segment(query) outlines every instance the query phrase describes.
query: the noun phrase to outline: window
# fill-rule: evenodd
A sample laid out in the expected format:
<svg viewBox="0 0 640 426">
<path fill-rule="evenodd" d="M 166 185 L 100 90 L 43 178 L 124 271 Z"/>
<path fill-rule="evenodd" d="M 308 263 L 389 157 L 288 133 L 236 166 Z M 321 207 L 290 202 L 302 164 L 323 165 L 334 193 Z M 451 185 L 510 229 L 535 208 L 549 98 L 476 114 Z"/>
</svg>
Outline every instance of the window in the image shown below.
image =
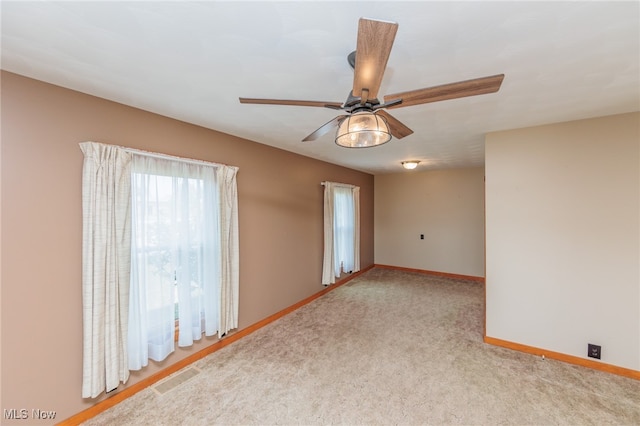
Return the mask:
<svg viewBox="0 0 640 426">
<path fill-rule="evenodd" d="M 334 190 L 334 242 L 335 276 L 337 277 L 344 273 L 351 273 L 354 269 L 355 218 L 354 199 L 352 188 L 337 186 Z"/>
<path fill-rule="evenodd" d="M 174 350 L 175 323 L 178 317 L 179 334 L 178 345 L 187 346 L 206 335 L 222 336 L 238 326 L 238 304 L 239 266 L 236 167 L 149 153 L 95 142 L 82 142 L 80 146 L 84 155 L 82 190 L 83 221 L 82 280 L 83 322 L 83 376 L 82 397 L 94 398 L 104 391 L 111 391 L 129 379 L 129 370 L 137 370 L 148 364 L 148 359 L 161 360 Z"/>
<path fill-rule="evenodd" d="M 325 182 L 324 203 L 324 252 L 322 284 L 326 285 L 335 283 L 335 278 L 344 273 L 360 271 L 359 249 L 359 187 L 351 185 L 329 182 Z"/>
<path fill-rule="evenodd" d="M 132 203 L 132 252 L 129 341 L 130 368 L 144 365 L 144 358 L 160 361 L 173 351 L 175 336 L 175 320 L 179 320 L 178 346 L 190 346 L 204 334 L 213 336 L 218 330 L 218 295 L 220 291 L 220 261 L 217 188 L 215 170 L 209 167 L 145 156 L 134 155 L 132 161 L 131 195 Z"/>
</svg>

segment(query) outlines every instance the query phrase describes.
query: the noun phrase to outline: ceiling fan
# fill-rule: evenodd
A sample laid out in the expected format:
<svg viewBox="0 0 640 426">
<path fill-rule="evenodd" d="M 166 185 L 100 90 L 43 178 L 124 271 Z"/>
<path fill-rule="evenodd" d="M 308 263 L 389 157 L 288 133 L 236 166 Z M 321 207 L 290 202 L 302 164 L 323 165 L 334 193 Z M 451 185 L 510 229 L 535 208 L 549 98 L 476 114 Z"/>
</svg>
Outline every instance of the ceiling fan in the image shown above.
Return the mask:
<svg viewBox="0 0 640 426">
<path fill-rule="evenodd" d="M 382 104 L 378 99 L 378 92 L 392 47 L 398 27 L 398 23 L 362 18 L 359 20 L 356 50 L 348 56 L 348 60 L 354 71 L 353 87 L 345 103 L 334 102 L 248 98 L 239 97 L 240 103 L 321 107 L 344 111 L 346 114 L 337 116 L 304 138 L 303 142 L 315 140 L 337 127 L 336 143 L 341 146 L 357 148 L 376 146 L 387 142 L 393 137 L 400 139 L 413 133 L 413 131 L 384 110 L 497 92 L 504 78 L 504 74 L 495 75 L 387 95 L 384 96 Z"/>
</svg>

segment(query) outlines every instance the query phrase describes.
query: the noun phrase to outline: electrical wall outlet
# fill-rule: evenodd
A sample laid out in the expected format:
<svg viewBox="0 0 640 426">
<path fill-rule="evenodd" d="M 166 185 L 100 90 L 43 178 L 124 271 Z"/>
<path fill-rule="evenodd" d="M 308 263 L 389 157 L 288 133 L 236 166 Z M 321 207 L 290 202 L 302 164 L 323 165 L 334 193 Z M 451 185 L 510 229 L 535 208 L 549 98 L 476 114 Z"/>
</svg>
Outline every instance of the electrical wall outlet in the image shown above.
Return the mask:
<svg viewBox="0 0 640 426">
<path fill-rule="evenodd" d="M 588 357 L 599 359 L 601 359 L 601 346 L 599 345 L 592 344 L 588 344 Z"/>
</svg>

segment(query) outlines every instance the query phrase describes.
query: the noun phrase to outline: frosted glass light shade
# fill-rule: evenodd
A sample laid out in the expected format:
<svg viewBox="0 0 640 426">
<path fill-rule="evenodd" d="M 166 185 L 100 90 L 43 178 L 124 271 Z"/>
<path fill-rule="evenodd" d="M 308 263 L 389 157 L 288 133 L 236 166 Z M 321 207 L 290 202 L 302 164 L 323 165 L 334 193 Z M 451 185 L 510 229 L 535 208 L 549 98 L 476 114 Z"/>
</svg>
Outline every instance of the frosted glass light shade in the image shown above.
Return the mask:
<svg viewBox="0 0 640 426">
<path fill-rule="evenodd" d="M 420 162 L 421 161 L 417 161 L 413 160 L 415 161 L 405 161 L 401 163 L 404 168 L 410 170 L 415 169 Z"/>
<path fill-rule="evenodd" d="M 342 121 L 337 132 L 335 142 L 341 146 L 351 148 L 363 148 L 381 145 L 389 141 L 391 137 L 387 123 L 384 117 L 368 112 L 359 112 L 351 115 Z"/>
</svg>

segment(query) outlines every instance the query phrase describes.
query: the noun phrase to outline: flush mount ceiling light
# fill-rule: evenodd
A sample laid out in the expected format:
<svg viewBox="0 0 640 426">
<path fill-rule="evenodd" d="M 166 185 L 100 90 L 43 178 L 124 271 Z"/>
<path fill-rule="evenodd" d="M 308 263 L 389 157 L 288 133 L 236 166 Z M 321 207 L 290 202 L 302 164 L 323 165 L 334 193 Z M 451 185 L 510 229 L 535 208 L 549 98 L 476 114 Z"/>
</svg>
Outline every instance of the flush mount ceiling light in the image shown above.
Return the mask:
<svg viewBox="0 0 640 426">
<path fill-rule="evenodd" d="M 381 145 L 389 141 L 391 136 L 387 122 L 384 117 L 375 114 L 367 111 L 356 112 L 346 117 L 339 125 L 336 135 L 335 143 L 341 146 L 351 148 L 360 148 L 371 147 Z"/>
<path fill-rule="evenodd" d="M 420 162 L 421 161 L 414 160 L 410 160 L 412 161 L 405 161 L 401 163 L 404 168 L 410 170 L 415 169 Z"/>
</svg>

